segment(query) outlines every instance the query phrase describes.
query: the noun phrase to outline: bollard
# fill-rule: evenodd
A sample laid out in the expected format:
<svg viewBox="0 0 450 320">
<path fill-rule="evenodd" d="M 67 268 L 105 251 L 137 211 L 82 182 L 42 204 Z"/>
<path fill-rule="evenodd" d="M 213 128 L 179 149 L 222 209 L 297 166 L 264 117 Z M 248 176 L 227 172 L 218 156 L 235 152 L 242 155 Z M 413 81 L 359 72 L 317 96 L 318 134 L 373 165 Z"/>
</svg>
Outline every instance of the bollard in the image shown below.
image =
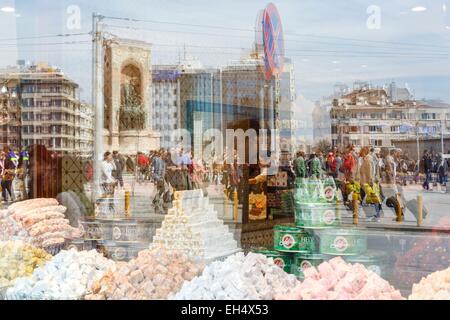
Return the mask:
<svg viewBox="0 0 450 320">
<path fill-rule="evenodd" d="M 130 218 L 131 217 L 130 204 L 131 195 L 129 191 L 126 191 L 125 194 L 124 203 L 125 201 L 124 206 L 125 216 L 126 218 Z"/>
<path fill-rule="evenodd" d="M 238 193 L 236 189 L 236 187 L 233 192 L 233 218 L 235 223 L 239 222 L 238 221 Z"/>
<path fill-rule="evenodd" d="M 399 223 L 404 221 L 403 210 L 401 203 L 401 198 L 400 193 L 397 193 L 396 195 L 397 201 L 395 206 L 396 216 L 397 217 L 396 221 L 399 222 Z"/>
<path fill-rule="evenodd" d="M 359 223 L 359 194 L 355 192 L 353 194 L 352 204 L 353 202 L 353 224 L 358 225 Z"/>
<path fill-rule="evenodd" d="M 417 226 L 422 226 L 423 222 L 423 197 L 422 195 L 418 195 L 417 198 L 418 213 L 417 222 Z"/>
</svg>

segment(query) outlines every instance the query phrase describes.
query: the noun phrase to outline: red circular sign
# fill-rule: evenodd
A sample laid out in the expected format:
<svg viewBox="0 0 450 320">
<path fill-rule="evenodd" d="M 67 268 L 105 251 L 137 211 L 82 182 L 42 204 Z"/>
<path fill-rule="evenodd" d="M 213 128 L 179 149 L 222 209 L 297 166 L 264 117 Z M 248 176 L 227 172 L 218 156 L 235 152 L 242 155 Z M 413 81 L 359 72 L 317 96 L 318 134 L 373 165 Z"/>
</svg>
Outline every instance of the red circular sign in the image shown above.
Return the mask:
<svg viewBox="0 0 450 320">
<path fill-rule="evenodd" d="M 265 56 L 264 60 L 265 68 L 265 79 L 268 80 L 274 75 L 278 75 L 282 72 L 284 64 L 284 40 L 283 29 L 280 16 L 277 9 L 274 4 L 270 3 L 264 11 L 263 20 L 263 32 L 264 50 Z"/>
</svg>

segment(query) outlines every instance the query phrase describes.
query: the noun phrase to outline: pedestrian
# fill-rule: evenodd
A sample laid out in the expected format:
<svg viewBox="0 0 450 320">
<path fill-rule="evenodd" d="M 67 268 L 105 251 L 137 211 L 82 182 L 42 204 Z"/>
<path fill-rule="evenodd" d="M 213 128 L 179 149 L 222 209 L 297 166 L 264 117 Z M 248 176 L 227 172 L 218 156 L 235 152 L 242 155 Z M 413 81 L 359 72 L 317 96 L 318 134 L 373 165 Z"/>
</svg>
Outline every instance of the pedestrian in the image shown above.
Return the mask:
<svg viewBox="0 0 450 320">
<path fill-rule="evenodd" d="M 366 204 L 371 205 L 373 205 L 375 210 L 375 215 L 371 218 L 371 222 L 372 221 L 380 222 L 381 214 L 382 204 L 384 200 L 384 197 L 381 186 L 376 178 L 374 182 L 372 180 L 368 183 L 364 184 L 364 188 L 365 194 L 366 195 L 365 200 Z"/>
<path fill-rule="evenodd" d="M 306 167 L 305 154 L 303 151 L 299 151 L 298 153 L 297 151 L 297 156 L 295 160 L 294 161 L 294 171 L 297 178 L 306 178 L 307 172 Z"/>
<path fill-rule="evenodd" d="M 428 190 L 430 190 L 430 188 L 429 184 L 431 180 L 432 170 L 432 161 L 431 156 L 427 150 L 425 150 L 424 153 L 422 160 L 423 172 L 425 176 L 425 180 L 422 186 L 423 186 L 423 189 Z"/>
<path fill-rule="evenodd" d="M 442 193 L 446 193 L 446 185 L 448 178 L 448 164 L 442 153 L 440 153 L 439 160 L 440 163 L 439 164 L 438 170 L 439 182 L 441 186 L 441 191 Z"/>
<path fill-rule="evenodd" d="M 320 159 L 318 158 L 316 153 L 314 153 L 311 155 L 310 166 L 310 176 L 319 179 L 322 177 L 322 165 Z"/>
<path fill-rule="evenodd" d="M 320 150 L 317 154 L 317 158 L 318 158 L 320 162 L 321 172 L 327 172 L 327 167 L 326 160 L 324 158 L 323 152 L 321 151 Z"/>
<path fill-rule="evenodd" d="M 123 188 L 124 187 L 123 172 L 126 166 L 125 160 L 121 154 L 117 151 L 113 151 L 113 155 L 112 155 L 115 167 L 115 169 L 113 172 L 113 176 L 118 183 L 121 188 Z"/>
<path fill-rule="evenodd" d="M 3 150 L 1 169 L 2 171 L 1 179 L 2 195 L 3 201 L 8 202 L 8 193 L 9 195 L 10 201 L 15 202 L 15 196 L 13 188 L 13 182 L 15 178 L 17 166 L 18 162 L 17 157 L 13 151 L 6 145 Z"/>
<path fill-rule="evenodd" d="M 340 151 L 336 151 L 335 153 L 336 157 L 335 156 L 336 162 L 336 168 L 335 173 L 336 171 L 336 179 L 342 182 L 344 180 L 343 167 L 343 160 L 342 155 Z"/>
<path fill-rule="evenodd" d="M 333 177 L 335 180 L 337 177 L 337 163 L 335 155 L 333 152 L 330 152 L 327 157 L 327 169 L 328 175 Z"/>
<path fill-rule="evenodd" d="M 368 147 L 363 147 L 360 152 L 361 166 L 360 164 L 359 170 L 360 184 L 363 186 L 373 180 L 373 160 Z"/>
<path fill-rule="evenodd" d="M 353 173 L 355 169 L 356 164 L 356 160 L 353 155 L 351 147 L 348 147 L 344 156 L 343 161 L 343 167 L 345 178 L 348 182 L 348 180 L 353 179 Z"/>
<path fill-rule="evenodd" d="M 361 187 L 360 183 L 351 178 L 345 182 L 345 188 L 344 201 L 348 201 L 350 204 L 351 209 L 353 209 L 352 202 L 353 198 L 353 194 L 357 196 L 357 200 L 361 203 L 362 202 L 361 191 Z"/>
<path fill-rule="evenodd" d="M 137 158 L 138 172 L 138 182 L 140 183 L 144 182 L 147 171 L 149 168 L 149 160 L 147 156 L 141 152 L 138 152 Z"/>
<path fill-rule="evenodd" d="M 116 170 L 114 160 L 112 155 L 109 151 L 104 153 L 104 159 L 101 164 L 101 172 L 102 174 L 101 179 L 101 183 L 105 197 L 113 197 L 114 195 L 115 188 L 117 184 L 117 182 L 113 175 L 113 171 Z"/>
<path fill-rule="evenodd" d="M 135 163 L 131 156 L 129 154 L 126 158 L 126 165 L 127 173 L 134 173 L 135 171 Z"/>
<path fill-rule="evenodd" d="M 160 214 L 165 214 L 166 212 L 164 204 L 164 196 L 167 191 L 167 185 L 165 177 L 166 177 L 166 163 L 163 158 L 164 156 L 164 152 L 165 151 L 161 150 L 153 154 L 152 164 L 153 168 L 153 172 L 152 179 L 156 185 L 157 190 L 152 203 L 155 210 L 155 213 Z"/>
<path fill-rule="evenodd" d="M 241 185 L 243 174 L 242 167 L 239 165 L 238 160 L 237 153 L 235 153 L 233 163 L 230 167 L 231 171 L 230 178 L 230 190 L 229 195 L 233 190 L 237 191 L 238 195 L 238 199 L 240 199 L 241 191 Z"/>
<path fill-rule="evenodd" d="M 394 157 L 394 150 L 391 150 L 387 155 L 385 159 L 386 183 L 391 184 L 395 184 L 396 182 L 396 165 Z"/>
<path fill-rule="evenodd" d="M 19 154 L 19 158 L 17 172 L 17 177 L 18 185 L 20 192 L 21 196 L 20 197 L 21 200 L 26 200 L 28 197 L 27 191 L 26 189 L 27 181 L 29 166 L 29 154 L 26 148 L 22 148 L 22 150 Z"/>
</svg>

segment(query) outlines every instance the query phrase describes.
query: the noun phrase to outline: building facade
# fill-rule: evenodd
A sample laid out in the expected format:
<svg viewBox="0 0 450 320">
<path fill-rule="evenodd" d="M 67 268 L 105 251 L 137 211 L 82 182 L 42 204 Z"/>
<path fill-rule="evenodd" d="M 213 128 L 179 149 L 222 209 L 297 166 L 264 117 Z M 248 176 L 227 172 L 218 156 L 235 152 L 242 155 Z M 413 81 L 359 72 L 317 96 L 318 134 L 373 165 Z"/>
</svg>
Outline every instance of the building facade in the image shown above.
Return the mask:
<svg viewBox="0 0 450 320">
<path fill-rule="evenodd" d="M 291 60 L 286 58 L 285 60 L 284 69 L 280 76 L 280 98 L 279 109 L 280 135 L 282 147 L 284 150 L 292 152 L 293 150 L 292 139 L 294 135 L 295 125 L 294 120 L 294 114 L 295 102 L 297 98 L 294 66 Z"/>
<path fill-rule="evenodd" d="M 161 66 L 157 65 L 153 67 L 153 76 L 152 95 L 153 99 L 152 118 L 151 116 L 153 130 L 161 135 L 160 144 L 162 148 L 168 149 L 175 144 L 175 141 L 172 133 L 181 127 L 180 118 L 180 81 L 181 73 L 179 70 L 178 66 Z"/>
<path fill-rule="evenodd" d="M 393 102 L 385 89 L 365 87 L 359 88 L 348 94 L 334 100 L 330 113 L 331 123 L 332 145 L 341 148 L 351 144 L 358 147 L 367 146 L 394 148 L 393 140 L 408 140 L 416 138 L 439 136 L 448 129 L 448 119 L 449 105 L 431 101 L 399 100 Z"/>
<path fill-rule="evenodd" d="M 45 145 L 50 151 L 88 156 L 92 154 L 93 148 L 93 122 L 92 106 L 80 102 L 78 95 L 78 85 L 66 76 L 60 70 L 41 64 L 40 65 L 0 72 L 0 78 L 13 80 L 16 96 L 9 101 L 12 120 L 2 129 L 6 134 L 2 136 L 2 143 L 18 149 L 36 144 Z"/>
<path fill-rule="evenodd" d="M 347 93 L 349 90 L 347 86 L 343 84 L 336 84 L 334 87 L 334 91 L 331 95 L 323 97 L 318 101 L 317 101 L 314 109 L 312 114 L 313 126 L 313 137 L 314 141 L 324 140 L 325 139 L 331 141 L 331 123 L 330 112 L 333 105 L 333 100 L 338 98 Z"/>
<path fill-rule="evenodd" d="M 18 75 L 0 74 L 0 111 L 1 115 L 0 126 L 0 147 L 9 146 L 14 149 L 20 149 L 22 145 L 21 136 L 21 118 L 20 95 L 19 93 L 20 89 L 20 83 Z"/>
</svg>

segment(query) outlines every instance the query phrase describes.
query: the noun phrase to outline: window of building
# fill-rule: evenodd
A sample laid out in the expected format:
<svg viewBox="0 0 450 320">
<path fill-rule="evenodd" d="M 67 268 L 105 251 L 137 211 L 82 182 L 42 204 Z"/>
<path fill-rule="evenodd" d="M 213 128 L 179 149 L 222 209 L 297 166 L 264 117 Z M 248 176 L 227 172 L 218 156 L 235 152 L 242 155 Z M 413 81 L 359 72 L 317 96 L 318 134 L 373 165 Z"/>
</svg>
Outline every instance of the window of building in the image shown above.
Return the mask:
<svg viewBox="0 0 450 320">
<path fill-rule="evenodd" d="M 332 130 L 332 134 L 337 134 L 338 133 L 337 126 L 335 125 L 333 125 L 331 129 Z"/>
</svg>

